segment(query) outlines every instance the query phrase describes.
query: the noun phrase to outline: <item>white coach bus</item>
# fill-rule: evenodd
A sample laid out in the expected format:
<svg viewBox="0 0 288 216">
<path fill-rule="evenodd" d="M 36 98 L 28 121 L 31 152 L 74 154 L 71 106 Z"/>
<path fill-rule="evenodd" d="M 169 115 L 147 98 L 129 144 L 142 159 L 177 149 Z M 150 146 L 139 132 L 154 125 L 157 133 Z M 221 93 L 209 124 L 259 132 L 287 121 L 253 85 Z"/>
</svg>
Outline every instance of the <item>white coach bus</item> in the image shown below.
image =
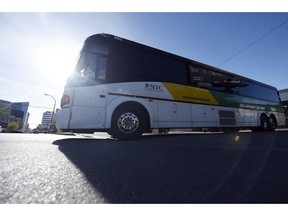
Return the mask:
<svg viewBox="0 0 288 216">
<path fill-rule="evenodd" d="M 211 66 L 156 49 L 109 34 L 96 34 L 87 38 L 81 51 L 75 70 L 68 79 L 65 88 L 61 102 L 61 108 L 56 114 L 56 124 L 59 130 L 77 133 L 103 131 L 107 132 L 112 136 L 119 139 L 134 139 L 140 137 L 143 133 L 152 129 L 165 129 L 188 128 L 235 129 L 248 128 L 254 131 L 272 131 L 285 124 L 285 120 L 278 92 L 276 88 Z"/>
</svg>

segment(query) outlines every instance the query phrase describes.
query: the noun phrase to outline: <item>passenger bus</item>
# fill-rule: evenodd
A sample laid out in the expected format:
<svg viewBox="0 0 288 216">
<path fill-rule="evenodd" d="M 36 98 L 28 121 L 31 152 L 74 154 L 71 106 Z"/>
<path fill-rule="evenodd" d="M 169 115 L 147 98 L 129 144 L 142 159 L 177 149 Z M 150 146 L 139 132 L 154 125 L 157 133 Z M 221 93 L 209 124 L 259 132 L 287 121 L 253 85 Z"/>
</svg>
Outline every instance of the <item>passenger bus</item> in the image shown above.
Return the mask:
<svg viewBox="0 0 288 216">
<path fill-rule="evenodd" d="M 100 131 L 108 132 L 111 136 L 121 140 L 126 140 L 138 138 L 144 133 L 156 129 L 202 128 L 211 129 L 237 129 L 248 128 L 254 131 L 273 131 L 279 126 L 284 125 L 285 119 L 277 88 L 192 60 L 109 34 L 96 34 L 87 38 L 81 51 L 75 70 L 67 80 L 61 102 L 61 108 L 56 114 L 56 124 L 59 130 L 80 133 L 86 133 Z"/>
</svg>

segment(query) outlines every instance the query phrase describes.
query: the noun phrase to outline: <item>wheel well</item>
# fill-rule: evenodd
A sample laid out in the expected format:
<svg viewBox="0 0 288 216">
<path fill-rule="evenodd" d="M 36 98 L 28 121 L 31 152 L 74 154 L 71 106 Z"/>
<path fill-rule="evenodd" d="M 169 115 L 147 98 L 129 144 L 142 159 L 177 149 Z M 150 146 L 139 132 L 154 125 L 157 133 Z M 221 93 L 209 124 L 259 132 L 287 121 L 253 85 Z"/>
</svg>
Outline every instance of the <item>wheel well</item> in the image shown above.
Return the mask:
<svg viewBox="0 0 288 216">
<path fill-rule="evenodd" d="M 142 111 L 145 116 L 145 117 L 147 128 L 148 130 L 150 127 L 150 116 L 147 110 L 142 104 L 132 101 L 127 101 L 129 102 L 125 102 L 117 106 L 113 112 L 112 117 L 113 118 L 114 113 L 119 109 L 132 107 L 136 107 L 140 110 Z"/>
<path fill-rule="evenodd" d="M 262 116 L 264 116 L 268 118 L 267 114 L 265 113 L 261 113 L 260 118 L 260 120 Z"/>
<path fill-rule="evenodd" d="M 277 120 L 274 114 L 272 113 L 270 116 L 265 113 L 262 113 L 260 116 L 260 120 L 262 116 L 264 116 L 269 119 L 270 117 L 270 119 L 273 118 L 275 120 L 276 124 L 277 125 L 278 125 Z"/>
<path fill-rule="evenodd" d="M 259 120 L 258 120 L 260 124 L 260 127 L 262 123 L 261 122 L 263 117 L 269 119 L 269 115 L 268 117 L 267 114 L 263 112 L 260 114 Z"/>
<path fill-rule="evenodd" d="M 271 119 L 272 117 L 276 119 L 275 115 L 273 114 L 271 114 L 270 117 Z"/>
</svg>

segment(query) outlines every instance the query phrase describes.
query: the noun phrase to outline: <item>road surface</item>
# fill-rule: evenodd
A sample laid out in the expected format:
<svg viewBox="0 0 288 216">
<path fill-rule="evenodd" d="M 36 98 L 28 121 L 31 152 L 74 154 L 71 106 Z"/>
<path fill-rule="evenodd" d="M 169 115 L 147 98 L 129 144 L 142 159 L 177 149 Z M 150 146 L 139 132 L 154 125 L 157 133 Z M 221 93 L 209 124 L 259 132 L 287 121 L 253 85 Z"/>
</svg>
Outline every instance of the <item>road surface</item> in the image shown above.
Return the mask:
<svg viewBox="0 0 288 216">
<path fill-rule="evenodd" d="M 130 141 L 117 141 L 102 133 L 82 136 L 39 134 L 0 134 L 0 203 L 288 203 L 288 130 L 281 130 L 276 132 L 255 133 L 245 132 L 227 134 L 219 133 L 176 133 L 165 135 L 147 135 L 138 140 Z"/>
</svg>

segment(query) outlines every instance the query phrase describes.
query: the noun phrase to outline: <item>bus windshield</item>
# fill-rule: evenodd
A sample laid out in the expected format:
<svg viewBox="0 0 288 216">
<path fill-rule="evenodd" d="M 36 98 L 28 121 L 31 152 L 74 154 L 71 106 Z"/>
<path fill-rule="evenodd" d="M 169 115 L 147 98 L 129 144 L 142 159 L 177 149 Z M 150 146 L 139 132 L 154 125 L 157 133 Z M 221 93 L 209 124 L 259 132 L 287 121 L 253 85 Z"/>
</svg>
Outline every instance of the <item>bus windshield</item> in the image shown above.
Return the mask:
<svg viewBox="0 0 288 216">
<path fill-rule="evenodd" d="M 98 83 L 102 83 L 106 80 L 107 64 L 108 48 L 105 46 L 100 44 L 96 44 L 92 43 L 94 44 L 85 44 L 83 48 L 80 53 L 79 58 L 74 71 L 68 79 L 67 81 L 67 85 L 65 86 L 77 86 L 90 85 L 94 85 Z"/>
</svg>

